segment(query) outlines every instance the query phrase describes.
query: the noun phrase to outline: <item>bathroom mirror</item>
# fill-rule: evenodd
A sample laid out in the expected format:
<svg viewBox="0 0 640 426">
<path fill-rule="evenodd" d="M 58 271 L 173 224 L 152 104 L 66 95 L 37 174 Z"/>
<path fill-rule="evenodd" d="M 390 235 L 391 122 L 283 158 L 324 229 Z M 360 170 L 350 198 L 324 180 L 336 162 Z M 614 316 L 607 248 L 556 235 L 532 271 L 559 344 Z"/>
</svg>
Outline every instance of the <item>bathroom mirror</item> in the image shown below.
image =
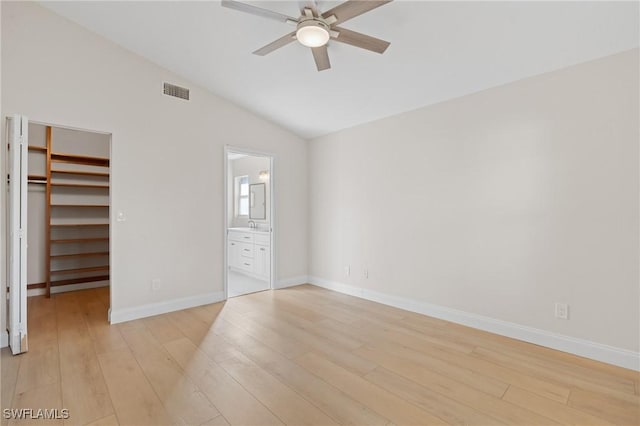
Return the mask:
<svg viewBox="0 0 640 426">
<path fill-rule="evenodd" d="M 250 204 L 249 215 L 250 219 L 259 219 L 263 220 L 266 219 L 265 184 L 263 183 L 256 184 L 250 184 Z"/>
</svg>

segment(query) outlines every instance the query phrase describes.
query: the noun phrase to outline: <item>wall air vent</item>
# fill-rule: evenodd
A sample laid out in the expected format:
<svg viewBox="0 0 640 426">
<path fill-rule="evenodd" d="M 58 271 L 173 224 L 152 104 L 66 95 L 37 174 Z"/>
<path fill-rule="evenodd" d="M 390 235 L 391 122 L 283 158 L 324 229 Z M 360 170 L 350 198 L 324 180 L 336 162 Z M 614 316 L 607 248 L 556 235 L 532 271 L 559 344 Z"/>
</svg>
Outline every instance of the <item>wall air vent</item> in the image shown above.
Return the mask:
<svg viewBox="0 0 640 426">
<path fill-rule="evenodd" d="M 163 94 L 179 98 L 186 100 L 189 100 L 189 89 L 178 86 L 165 82 L 164 85 Z"/>
</svg>

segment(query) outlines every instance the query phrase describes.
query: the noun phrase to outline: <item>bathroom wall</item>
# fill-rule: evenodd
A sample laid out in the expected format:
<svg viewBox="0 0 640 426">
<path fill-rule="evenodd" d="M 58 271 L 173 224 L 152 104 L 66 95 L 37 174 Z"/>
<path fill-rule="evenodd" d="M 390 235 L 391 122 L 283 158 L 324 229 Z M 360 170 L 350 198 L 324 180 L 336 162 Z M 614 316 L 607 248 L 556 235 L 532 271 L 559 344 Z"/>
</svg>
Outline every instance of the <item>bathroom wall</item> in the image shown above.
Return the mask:
<svg viewBox="0 0 640 426">
<path fill-rule="evenodd" d="M 270 216 L 271 198 L 269 180 L 261 180 L 259 177 L 259 171 L 268 171 L 270 174 L 270 159 L 267 157 L 248 156 L 241 158 L 231 160 L 229 166 L 230 174 L 229 185 L 230 195 L 229 216 L 230 226 L 235 227 L 245 227 L 249 226 L 249 220 L 254 220 L 259 226 L 265 226 L 270 223 Z M 233 195 L 235 180 L 239 176 L 248 176 L 250 184 L 265 183 L 265 204 L 266 214 L 264 220 L 252 219 L 246 216 L 240 217 L 236 217 L 235 212 L 235 199 Z"/>
</svg>

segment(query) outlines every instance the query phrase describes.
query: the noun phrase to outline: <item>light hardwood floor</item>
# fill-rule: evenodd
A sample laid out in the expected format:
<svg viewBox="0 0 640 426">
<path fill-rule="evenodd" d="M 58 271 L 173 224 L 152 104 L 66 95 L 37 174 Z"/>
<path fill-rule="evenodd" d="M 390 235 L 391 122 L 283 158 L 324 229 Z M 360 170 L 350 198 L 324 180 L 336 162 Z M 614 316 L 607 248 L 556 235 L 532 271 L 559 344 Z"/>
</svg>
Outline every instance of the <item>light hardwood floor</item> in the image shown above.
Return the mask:
<svg viewBox="0 0 640 426">
<path fill-rule="evenodd" d="M 193 425 L 325 425 L 344 424 L 367 425 L 509 424 L 640 425 L 640 390 L 638 373 L 306 285 L 242 296 L 220 303 L 111 326 L 106 321 L 108 294 L 106 288 L 29 299 L 29 353 L 14 357 L 2 350 L 2 408 L 68 408 L 72 417 L 65 424 L 120 425 L 188 424 Z M 35 424 L 56 423 L 39 420 Z"/>
</svg>

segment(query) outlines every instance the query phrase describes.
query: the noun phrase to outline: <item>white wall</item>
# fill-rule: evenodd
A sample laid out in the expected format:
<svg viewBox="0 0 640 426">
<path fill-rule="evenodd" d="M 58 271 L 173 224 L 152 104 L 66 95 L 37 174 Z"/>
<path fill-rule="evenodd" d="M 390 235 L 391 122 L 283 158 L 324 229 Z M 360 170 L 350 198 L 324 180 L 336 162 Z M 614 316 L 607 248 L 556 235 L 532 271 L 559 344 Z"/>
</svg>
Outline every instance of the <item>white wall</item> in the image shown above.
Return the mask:
<svg viewBox="0 0 640 426">
<path fill-rule="evenodd" d="M 176 305 L 162 303 L 182 299 L 189 303 L 223 295 L 223 173 L 225 144 L 275 153 L 277 167 L 278 256 L 277 275 L 280 280 L 305 275 L 307 270 L 307 210 L 306 143 L 295 135 L 263 120 L 33 3 L 2 2 L 2 114 L 20 113 L 41 122 L 112 133 L 112 239 L 111 256 L 112 310 L 130 315 L 141 312 L 140 306 L 156 303 L 163 308 Z M 162 95 L 164 80 L 191 88 L 191 101 L 186 101 Z M 161 278 L 161 290 L 151 292 L 152 278 Z M 113 215 L 119 210 L 126 214 L 126 222 L 116 222 Z M 1 240 L 5 239 L 5 225 L 3 220 Z M 1 183 L 4 198 L 6 181 Z"/>
<path fill-rule="evenodd" d="M 410 303 L 427 303 L 637 352 L 639 348 L 639 157 L 638 54 L 637 49 L 363 125 L 313 140 L 310 144 L 310 237 L 309 268 L 313 281 L 395 297 Z M 570 303 L 570 321 L 554 319 L 555 301 Z M 345 275 L 344 266 L 351 265 L 351 276 Z M 368 268 L 369 279 L 363 277 L 363 268 Z"/>
<path fill-rule="evenodd" d="M 231 173 L 229 181 L 231 196 L 231 201 L 229 205 L 229 213 L 228 217 L 232 226 L 239 227 L 249 227 L 249 217 L 236 217 L 235 212 L 233 192 L 233 188 L 235 184 L 235 178 L 241 176 L 248 176 L 249 180 L 249 184 L 257 184 L 261 183 L 265 184 L 265 220 L 252 219 L 258 224 L 265 224 L 270 222 L 270 188 L 269 181 L 260 180 L 259 175 L 259 171 L 266 171 L 270 172 L 270 160 L 268 157 L 246 156 L 247 157 L 238 158 L 230 161 L 229 168 Z"/>
</svg>

